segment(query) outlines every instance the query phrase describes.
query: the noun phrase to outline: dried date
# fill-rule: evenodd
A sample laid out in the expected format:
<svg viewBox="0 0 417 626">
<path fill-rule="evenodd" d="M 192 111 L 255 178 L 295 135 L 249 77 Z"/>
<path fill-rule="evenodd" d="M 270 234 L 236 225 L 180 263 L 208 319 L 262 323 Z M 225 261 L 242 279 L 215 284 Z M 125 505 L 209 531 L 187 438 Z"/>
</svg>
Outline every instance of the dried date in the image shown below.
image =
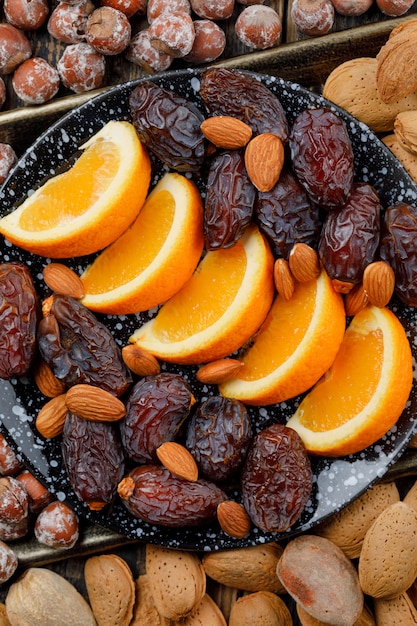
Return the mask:
<svg viewBox="0 0 417 626">
<path fill-rule="evenodd" d="M 344 121 L 336 113 L 326 108 L 317 108 L 303 110 L 295 119 L 290 132 L 289 142 L 292 166 L 297 177 L 315 203 L 329 209 L 343 205 L 347 200 L 353 183 L 354 171 L 354 157 L 351 141 Z"/>
<path fill-rule="evenodd" d="M 207 250 L 212 250 L 231 247 L 237 242 L 251 221 L 256 194 L 255 188 L 249 178 L 245 168 L 243 152 L 236 150 L 222 152 L 214 157 L 210 164 L 208 175 L 204 217 L 204 230 L 205 246 Z"/>
<path fill-rule="evenodd" d="M 277 135 L 285 144 L 288 140 L 289 127 L 285 112 L 277 96 L 253 75 L 235 70 L 223 68 L 209 68 L 202 73 L 200 81 L 200 95 L 210 115 L 227 115 L 235 117 L 247 123 L 252 129 L 254 134 L 269 133 Z"/>
<path fill-rule="evenodd" d="M 184 527 L 197 526 L 208 523 L 216 518 L 217 506 L 227 498 L 225 493 L 215 484 L 204 479 L 189 481 L 175 476 L 162 466 L 154 465 L 145 465 L 134 469 L 119 483 L 118 492 L 125 506 L 132 515 L 152 524 L 157 524 L 168 527 Z"/>
<path fill-rule="evenodd" d="M 64 382 L 69 386 L 80 383 L 86 383 L 98 386 L 115 395 L 120 396 L 128 389 L 132 381 L 131 374 L 122 359 L 121 351 L 108 328 L 102 323 L 84 306 L 77 300 L 66 295 L 54 294 L 44 304 L 44 317 L 38 325 L 38 344 L 41 355 L 58 379 Z"/>
<path fill-rule="evenodd" d="M 126 405 L 127 414 L 119 423 L 122 443 L 126 456 L 137 463 L 148 463 L 157 462 L 156 449 L 165 441 L 170 441 L 174 440 L 181 426 L 189 414 L 191 406 L 196 402 L 190 388 L 182 376 L 169 373 L 163 373 L 158 375 L 146 377 L 137 382 L 130 392 Z"/>
<path fill-rule="evenodd" d="M 354 183 L 347 202 L 343 207 L 328 212 L 322 230 L 318 249 L 320 258 L 327 272 L 331 278 L 343 282 L 355 284 L 361 281 L 365 267 L 375 259 L 380 240 L 380 226 L 381 208 L 379 198 L 373 187 L 365 183 Z"/>
<path fill-rule="evenodd" d="M 416 247 L 417 229 L 417 211 L 415 207 L 403 202 L 400 202 L 386 209 L 382 224 L 381 231 L 380 258 L 388 263 L 393 268 L 395 275 L 395 293 L 407 306 L 417 306 L 417 251 Z"/>
<path fill-rule="evenodd" d="M 298 520 L 306 505 L 310 496 L 312 488 L 312 471 L 309 458 L 301 439 L 296 431 L 280 424 L 274 424 L 258 433 L 254 438 L 246 459 L 241 476 L 242 495 L 243 503 L 253 523 L 262 530 L 269 532 L 283 532 L 289 528 Z"/>
<path fill-rule="evenodd" d="M 0 378 L 8 379 L 14 376 L 22 376 L 28 373 L 33 363 L 36 351 L 36 330 L 40 315 L 40 305 L 29 269 L 24 264 L 11 262 L 0 264 L 0 318 L 1 322 L 0 341 Z"/>
<path fill-rule="evenodd" d="M 222 482 L 232 477 L 238 471 L 244 460 L 252 438 L 252 429 L 250 419 L 246 408 L 240 401 L 220 396 L 213 396 L 204 401 L 193 415 L 188 425 L 186 439 L 186 446 L 192 454 L 196 461 L 200 471 L 205 478 L 217 482 Z"/>
<path fill-rule="evenodd" d="M 258 193 L 254 208 L 254 214 L 259 227 L 268 240 L 275 257 L 287 259 L 295 243 L 305 243 L 316 250 L 322 225 L 322 220 L 320 208 L 310 200 L 309 196 L 288 167 L 282 170 L 278 183 L 270 191 Z"/>
<path fill-rule="evenodd" d="M 204 117 L 196 105 L 182 96 L 162 88 L 149 81 L 144 81 L 130 93 L 129 105 L 134 125 L 140 139 L 165 165 L 179 172 L 199 172 L 205 160 L 206 141 L 200 127 Z"/>
<path fill-rule="evenodd" d="M 91 510 L 99 510 L 112 502 L 117 492 L 117 486 L 123 476 L 125 467 L 123 450 L 117 429 L 114 424 L 106 422 L 95 422 L 81 418 L 69 412 L 66 419 L 62 436 L 62 457 L 69 481 L 74 492 L 79 499 L 87 504 Z"/>
</svg>

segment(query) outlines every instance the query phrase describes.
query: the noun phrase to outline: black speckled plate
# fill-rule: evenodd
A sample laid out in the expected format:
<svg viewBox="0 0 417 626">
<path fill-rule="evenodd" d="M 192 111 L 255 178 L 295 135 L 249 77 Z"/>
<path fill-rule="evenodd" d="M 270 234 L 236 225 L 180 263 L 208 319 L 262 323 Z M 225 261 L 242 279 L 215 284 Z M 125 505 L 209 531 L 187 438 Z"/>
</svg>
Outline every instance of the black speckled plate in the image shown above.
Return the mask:
<svg viewBox="0 0 417 626">
<path fill-rule="evenodd" d="M 126 536 L 161 545 L 206 551 L 280 540 L 309 529 L 349 503 L 385 474 L 402 453 L 413 433 L 416 422 L 415 411 L 417 405 L 416 390 L 414 386 L 407 406 L 398 422 L 385 437 L 359 454 L 339 459 L 312 459 L 314 474 L 314 487 L 312 497 L 301 518 L 290 531 L 282 535 L 268 534 L 254 528 L 244 540 L 233 540 L 218 529 L 218 525 L 189 529 L 173 530 L 146 524 L 132 517 L 118 500 L 101 513 L 93 513 L 75 497 L 68 483 L 62 464 L 59 439 L 46 441 L 38 435 L 34 426 L 34 418 L 45 400 L 30 379 L 0 381 L 0 409 L 1 429 L 9 442 L 31 471 L 60 499 L 69 501 L 81 516 Z M 141 79 L 110 89 L 69 113 L 39 138 L 21 159 L 0 191 L 0 215 L 7 214 L 32 189 L 43 179 L 65 166 L 80 145 L 109 121 L 115 119 L 129 119 L 128 96 Z M 385 208 L 397 200 L 417 204 L 417 187 L 394 157 L 367 127 L 333 106 L 345 120 L 355 151 L 356 180 L 368 182 L 375 187 Z M 280 98 L 291 124 L 296 114 L 306 108 L 330 104 L 326 101 L 296 84 L 265 75 L 257 76 L 264 83 Z M 157 84 L 174 90 L 199 104 L 199 70 L 188 70 L 152 76 Z M 29 265 L 41 298 L 48 294 L 41 278 L 41 272 L 47 260 L 22 251 L 2 241 L 0 245 L 0 261 L 21 260 Z M 250 410 L 256 431 L 274 421 L 285 421 L 294 411 L 299 402 L 297 398 L 279 405 Z M 102 317 L 121 346 L 126 344 L 128 337 L 149 315 Z M 417 341 L 417 310 L 395 302 L 393 308 L 405 326 L 414 352 Z M 198 400 L 216 391 L 199 385 L 195 379 L 195 368 L 169 368 L 182 372 L 192 386 Z M 76 272 L 81 272 L 88 259 L 68 259 L 68 263 Z M 164 170 L 160 165 L 154 163 L 154 184 Z"/>
</svg>

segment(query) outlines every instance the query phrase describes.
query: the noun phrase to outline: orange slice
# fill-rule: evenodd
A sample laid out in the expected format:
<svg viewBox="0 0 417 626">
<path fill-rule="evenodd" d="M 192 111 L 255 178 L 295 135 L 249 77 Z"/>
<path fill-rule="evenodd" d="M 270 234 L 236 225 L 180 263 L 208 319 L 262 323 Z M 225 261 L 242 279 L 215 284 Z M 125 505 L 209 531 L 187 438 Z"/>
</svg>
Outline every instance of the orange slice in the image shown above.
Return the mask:
<svg viewBox="0 0 417 626">
<path fill-rule="evenodd" d="M 146 323 L 133 334 L 130 340 L 159 358 L 176 363 L 195 364 L 220 358 L 240 348 L 256 331 L 264 320 L 271 305 L 274 291 L 273 276 L 273 257 L 266 240 L 255 225 L 250 225 L 237 243 L 231 248 L 207 252 L 189 281 L 167 302 L 162 306 L 155 318 Z"/>
<path fill-rule="evenodd" d="M 116 314 L 126 314 L 147 310 L 164 302 L 175 294 L 191 276 L 200 259 L 203 248 L 203 205 L 200 193 L 194 183 L 184 176 L 176 173 L 166 173 L 148 197 L 134 224 L 112 244 L 102 252 L 81 276 L 85 293 L 82 303 L 93 311 Z"/>
<path fill-rule="evenodd" d="M 132 124 L 122 121 L 110 121 L 80 148 L 84 151 L 70 169 L 47 180 L 16 209 L 0 220 L 0 232 L 12 243 L 24 249 L 39 255 L 60 258 L 89 254 L 102 249 L 114 241 L 133 221 L 142 207 L 148 191 L 150 180 L 150 161 L 146 148 L 142 145 Z"/>
<path fill-rule="evenodd" d="M 264 405 L 282 402 L 303 393 L 316 383 L 329 367 L 336 355 L 343 338 L 346 322 L 344 306 L 342 296 L 336 293 L 326 272 L 322 270 L 318 278 L 306 283 L 296 283 L 294 294 L 289 301 L 281 296 L 277 296 L 265 321 L 255 338 L 253 345 L 238 358 L 245 363 L 235 377 L 228 380 L 218 387 L 222 395 L 238 399 L 247 404 Z"/>
<path fill-rule="evenodd" d="M 308 451 L 315 454 L 330 456 L 346 455 L 360 451 L 378 440 L 394 425 L 405 407 L 411 388 L 413 375 L 411 349 L 404 329 L 397 317 L 390 310 L 369 305 L 354 317 L 346 332 L 336 359 L 321 381 L 306 395 L 286 425 L 297 431 L 303 440 Z"/>
</svg>

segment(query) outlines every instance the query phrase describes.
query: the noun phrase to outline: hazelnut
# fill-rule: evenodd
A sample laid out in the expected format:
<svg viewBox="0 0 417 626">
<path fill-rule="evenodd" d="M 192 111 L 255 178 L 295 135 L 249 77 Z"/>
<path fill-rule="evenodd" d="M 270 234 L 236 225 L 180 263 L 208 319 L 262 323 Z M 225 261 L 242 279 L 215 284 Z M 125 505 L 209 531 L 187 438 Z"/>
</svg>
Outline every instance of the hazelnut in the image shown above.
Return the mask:
<svg viewBox="0 0 417 626">
<path fill-rule="evenodd" d="M 122 12 L 129 18 L 136 14 L 143 15 L 146 13 L 147 8 L 148 0 L 101 0 L 101 5 L 111 7 L 118 10 Z"/>
<path fill-rule="evenodd" d="M 195 31 L 193 21 L 189 14 L 178 11 L 174 12 L 163 13 L 153 20 L 149 28 L 149 33 L 152 44 L 156 49 L 173 57 L 183 57 L 190 53 L 195 39 Z"/>
<path fill-rule="evenodd" d="M 158 50 L 152 45 L 149 33 L 149 29 L 144 29 L 133 36 L 127 49 L 125 55 L 128 60 L 141 67 L 148 73 L 163 71 L 167 70 L 170 66 L 173 60 L 173 57 Z"/>
<path fill-rule="evenodd" d="M 414 0 L 376 0 L 376 4 L 380 11 L 386 15 L 392 17 L 398 17 L 403 15 L 414 5 Z"/>
<path fill-rule="evenodd" d="M 77 44 L 72 44 L 67 46 L 57 64 L 57 69 L 64 86 L 77 93 L 80 93 L 99 88 L 103 84 L 106 69 L 105 58 L 87 43 L 82 42 Z"/>
<path fill-rule="evenodd" d="M 149 24 L 151 24 L 153 20 L 163 13 L 174 12 L 180 11 L 191 15 L 191 6 L 189 0 L 148 0 L 147 9 L 147 19 Z"/>
<path fill-rule="evenodd" d="M 53 548 L 60 548 L 69 549 L 73 547 L 77 541 L 79 536 L 79 520 L 76 514 L 66 503 L 56 500 L 47 505 L 39 514 L 36 520 L 34 528 L 34 533 L 37 540 L 43 544 Z"/>
<path fill-rule="evenodd" d="M 30 31 L 34 31 L 40 28 L 45 23 L 49 13 L 49 9 L 47 0 L 4 0 L 4 13 L 7 22 L 22 30 Z"/>
<path fill-rule="evenodd" d="M 47 489 L 29 470 L 24 470 L 16 476 L 16 479 L 22 483 L 27 490 L 29 501 L 29 511 L 32 513 L 37 514 L 48 504 L 52 501 L 53 497 L 51 493 Z"/>
<path fill-rule="evenodd" d="M 0 540 L 8 542 L 20 539 L 24 537 L 28 534 L 30 527 L 30 517 L 28 516 L 17 522 L 4 522 L 0 521 Z"/>
<path fill-rule="evenodd" d="M 32 57 L 21 64 L 15 71 L 12 78 L 12 85 L 17 96 L 24 102 L 28 104 L 43 104 L 51 100 L 57 94 L 60 84 L 60 79 L 57 69 L 48 63 L 45 59 L 37 57 Z"/>
<path fill-rule="evenodd" d="M 6 88 L 4 80 L 0 77 L 0 109 L 2 108 L 6 100 L 7 92 L 6 93 Z"/>
<path fill-rule="evenodd" d="M 6 523 L 17 523 L 19 522 L 28 516 L 28 503 L 29 501 L 26 489 L 16 478 L 9 476 L 4 476 L 0 478 L 0 521 Z"/>
<path fill-rule="evenodd" d="M 47 26 L 47 30 L 52 37 L 64 43 L 71 44 L 78 43 L 84 41 L 87 25 L 87 21 L 89 16 L 93 11 L 95 7 L 93 3 L 89 0 L 83 0 L 76 4 L 69 4 L 66 2 L 60 2 L 51 13 Z"/>
<path fill-rule="evenodd" d="M 0 541 L 0 584 L 2 584 L 9 580 L 16 570 L 18 565 L 18 559 L 16 555 L 12 549 L 8 545 L 2 541 Z"/>
<path fill-rule="evenodd" d="M 232 16 L 235 4 L 235 0 L 190 0 L 192 9 L 201 19 L 224 20 L 228 19 Z"/>
<path fill-rule="evenodd" d="M 354 17 L 359 16 L 365 13 L 372 5 L 374 0 L 332 0 L 332 3 L 337 13 L 344 16 Z"/>
<path fill-rule="evenodd" d="M 235 24 L 235 30 L 236 34 L 241 41 L 250 48 L 260 50 L 270 48 L 279 44 L 281 39 L 282 27 L 281 19 L 276 11 L 270 7 L 261 5 L 253 5 L 245 8 L 238 17 Z"/>
<path fill-rule="evenodd" d="M 4 436 L 0 432 L 0 475 L 13 475 L 19 472 L 22 468 L 22 463 L 17 457 L 15 453 L 7 442 Z M 14 157 L 17 161 L 17 158 L 12 147 L 7 144 L 0 144 L 0 183 L 3 182 L 2 178 L 4 173 L 2 169 L 2 160 L 1 156 L 3 153 L 3 149 L 6 153 L 9 149 L 13 151 Z"/>
<path fill-rule="evenodd" d="M 184 57 L 185 61 L 195 64 L 202 64 L 211 62 L 218 58 L 224 51 L 226 43 L 226 37 L 224 32 L 213 20 L 194 20 L 195 37 L 192 49 L 190 53 Z"/>
<path fill-rule="evenodd" d="M 120 11 L 111 7 L 103 6 L 92 12 L 87 21 L 86 36 L 87 43 L 91 45 L 96 51 L 104 55 L 115 55 L 124 51 L 127 47 L 130 41 L 131 35 L 131 25 L 126 15 Z"/>
<path fill-rule="evenodd" d="M 291 19 L 298 30 L 302 33 L 309 36 L 318 36 L 327 34 L 332 29 L 335 18 L 335 10 L 331 0 L 294 0 L 291 9 Z"/>
<path fill-rule="evenodd" d="M 0 74 L 10 74 L 25 60 L 29 58 L 32 54 L 31 46 L 29 40 L 23 32 L 10 24 L 4 23 L 0 23 L 0 41 L 2 42 L 0 48 Z"/>
</svg>

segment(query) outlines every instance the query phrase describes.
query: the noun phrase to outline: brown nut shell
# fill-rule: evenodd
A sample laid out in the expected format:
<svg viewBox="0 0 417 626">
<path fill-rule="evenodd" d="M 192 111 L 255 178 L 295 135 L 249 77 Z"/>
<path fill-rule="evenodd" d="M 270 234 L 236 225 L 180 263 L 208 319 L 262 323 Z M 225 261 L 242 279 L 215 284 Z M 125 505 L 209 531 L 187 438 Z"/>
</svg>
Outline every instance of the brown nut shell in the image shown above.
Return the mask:
<svg viewBox="0 0 417 626">
<path fill-rule="evenodd" d="M 101 626 L 127 626 L 132 621 L 135 598 L 135 584 L 131 570 L 125 560 L 114 553 L 90 557 L 85 564 L 84 575 L 90 604 L 97 622 Z"/>
</svg>

